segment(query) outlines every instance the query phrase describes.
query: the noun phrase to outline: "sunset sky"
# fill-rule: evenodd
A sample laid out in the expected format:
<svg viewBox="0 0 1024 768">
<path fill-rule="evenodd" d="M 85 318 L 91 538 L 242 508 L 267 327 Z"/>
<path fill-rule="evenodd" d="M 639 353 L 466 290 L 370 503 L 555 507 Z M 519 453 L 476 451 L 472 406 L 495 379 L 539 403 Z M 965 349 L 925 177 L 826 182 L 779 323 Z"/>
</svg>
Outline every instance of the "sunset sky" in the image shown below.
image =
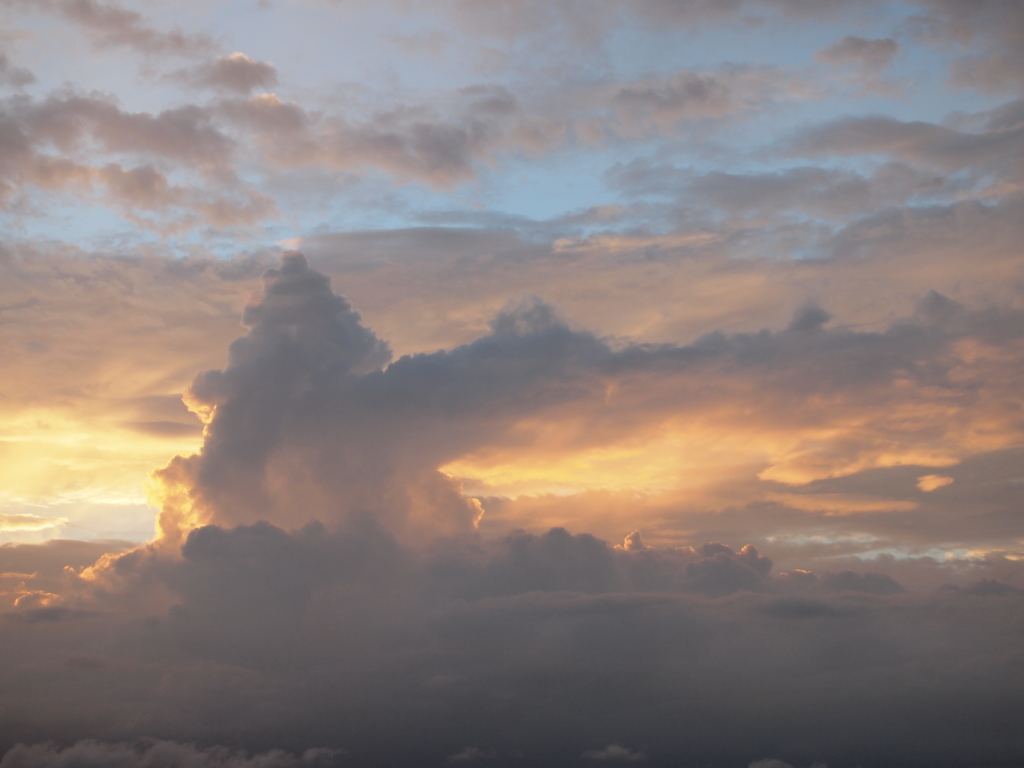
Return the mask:
<svg viewBox="0 0 1024 768">
<path fill-rule="evenodd" d="M 0 768 L 315 768 L 331 766 L 714 766 L 748 768 L 1024 765 L 1024 140 L 1024 3 L 1013 0 L 143 0 L 0 0 L 0 756 Z"/>
</svg>

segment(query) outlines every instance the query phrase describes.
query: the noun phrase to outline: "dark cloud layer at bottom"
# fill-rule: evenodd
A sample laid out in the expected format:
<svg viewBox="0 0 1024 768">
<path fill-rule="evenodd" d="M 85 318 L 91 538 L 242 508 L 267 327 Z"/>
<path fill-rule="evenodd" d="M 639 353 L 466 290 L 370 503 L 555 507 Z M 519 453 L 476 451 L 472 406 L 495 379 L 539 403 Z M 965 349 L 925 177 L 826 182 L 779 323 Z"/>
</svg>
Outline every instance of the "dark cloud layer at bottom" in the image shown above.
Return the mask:
<svg viewBox="0 0 1024 768">
<path fill-rule="evenodd" d="M 539 537 L 519 532 L 491 545 L 474 538 L 439 540 L 428 552 L 406 549 L 372 523 L 334 534 L 315 524 L 293 534 L 259 523 L 230 529 L 208 526 L 192 532 L 177 559 L 153 549 L 136 550 L 60 606 L 16 609 L 0 618 L 6 658 L 0 676 L 0 746 L 54 740 L 66 746 L 87 737 L 116 743 L 146 737 L 264 752 L 281 748 L 295 757 L 253 760 L 267 766 L 304 764 L 306 750 L 336 765 L 585 765 L 595 761 L 740 766 L 770 756 L 800 767 L 822 760 L 832 766 L 935 766 L 1020 765 L 1024 738 L 1014 724 L 1024 702 L 1024 592 L 994 581 L 925 594 L 905 592 L 887 576 L 857 573 L 771 575 L 771 562 L 754 551 L 710 545 L 698 550 L 651 550 L 635 536 L 623 548 L 557 529 Z M 36 747 L 10 751 L 2 768 L 138 765 L 207 765 L 206 758 L 156 760 L 93 744 L 87 758 Z"/>
</svg>

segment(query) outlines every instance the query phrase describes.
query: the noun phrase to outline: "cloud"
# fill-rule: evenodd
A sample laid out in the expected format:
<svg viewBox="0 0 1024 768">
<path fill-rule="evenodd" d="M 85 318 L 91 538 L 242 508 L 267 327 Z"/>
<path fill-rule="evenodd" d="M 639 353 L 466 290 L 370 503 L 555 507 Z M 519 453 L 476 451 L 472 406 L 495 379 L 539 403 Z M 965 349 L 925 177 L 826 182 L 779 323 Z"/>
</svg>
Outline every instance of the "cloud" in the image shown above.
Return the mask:
<svg viewBox="0 0 1024 768">
<path fill-rule="evenodd" d="M 923 33 L 934 40 L 958 46 L 962 55 L 954 60 L 950 68 L 950 81 L 955 86 L 976 88 L 990 92 L 1018 92 L 1022 83 L 1021 52 L 1024 39 L 1024 17 L 1018 4 L 987 0 L 975 3 L 967 0 L 918 0 L 927 12 L 918 22 Z"/>
<path fill-rule="evenodd" d="M 642 751 L 633 752 L 619 744 L 611 744 L 600 750 L 589 750 L 583 753 L 581 757 L 586 760 L 604 762 L 612 761 L 635 762 L 643 762 L 647 760 L 647 755 Z"/>
<path fill-rule="evenodd" d="M 144 481 L 153 467 L 165 463 L 168 455 L 195 450 L 201 442 L 198 420 L 182 405 L 181 394 L 200 369 L 220 364 L 229 343 L 238 333 L 238 319 L 247 293 L 256 287 L 265 263 L 258 258 L 221 261 L 199 258 L 167 261 L 155 253 L 113 257 L 56 246 L 49 250 L 11 241 L 12 259 L 0 264 L 0 337 L 6 357 L 0 420 L 3 425 L 0 513 L 68 517 L 73 524 L 100 528 L 99 537 L 120 538 L 128 534 L 84 519 L 89 504 L 136 504 L 145 513 Z M 152 523 L 145 523 L 144 537 L 152 531 Z"/>
<path fill-rule="evenodd" d="M 838 573 L 826 573 L 822 578 L 822 584 L 824 588 L 831 591 L 850 592 L 861 592 L 869 594 L 884 595 L 895 594 L 905 591 L 901 585 L 890 577 L 883 574 L 869 573 L 856 573 L 849 571 Z"/>
<path fill-rule="evenodd" d="M 925 475 L 918 478 L 917 485 L 923 492 L 930 492 L 951 484 L 956 481 L 953 478 L 941 475 Z"/>
<path fill-rule="evenodd" d="M 0 532 L 7 531 L 36 531 L 59 527 L 69 522 L 64 518 L 50 518 L 27 514 L 0 514 Z"/>
<path fill-rule="evenodd" d="M 1013 168 L 1020 159 L 1024 129 L 1018 128 L 972 133 L 962 132 L 926 122 L 904 122 L 890 118 L 879 117 L 847 118 L 810 129 L 793 142 L 791 152 L 804 156 L 823 155 L 889 155 L 908 162 L 955 172 L 970 167 L 987 167 L 995 163 L 1004 163 Z"/>
<path fill-rule="evenodd" d="M 768 173 L 729 173 L 717 171 L 699 174 L 687 169 L 637 158 L 628 163 L 619 163 L 607 170 L 603 178 L 611 188 L 635 199 L 664 198 L 714 221 L 719 230 L 770 231 L 776 227 L 802 221 L 834 222 L 837 226 L 855 220 L 874 210 L 955 199 L 969 193 L 971 187 L 962 181 L 955 183 L 939 172 L 920 170 L 901 162 L 887 162 L 867 174 L 811 165 L 802 165 Z"/>
<path fill-rule="evenodd" d="M 447 759 L 448 762 L 456 765 L 491 760 L 495 759 L 495 753 L 492 751 L 486 751 L 476 747 L 467 747 L 460 752 L 449 755 Z"/>
<path fill-rule="evenodd" d="M 158 473 L 163 495 L 160 541 L 52 575 L 64 549 L 0 547 L 4 574 L 40 574 L 40 579 L 16 579 L 0 632 L 17 661 L 0 672 L 0 692 L 17 690 L 18 716 L 6 738 L 30 743 L 40 728 L 70 744 L 85 730 L 100 741 L 89 754 L 130 759 L 120 743 L 141 731 L 180 744 L 166 749 L 199 762 L 207 752 L 179 743 L 287 745 L 293 756 L 311 744 L 347 750 L 335 758 L 358 764 L 432 764 L 456 757 L 541 764 L 566 756 L 660 764 L 696 763 L 712 755 L 737 765 L 774 753 L 795 765 L 896 753 L 912 743 L 922 761 L 998 762 L 1021 745 L 988 740 L 990 717 L 1020 697 L 1005 660 L 1019 638 L 1004 616 L 1021 596 L 995 572 L 936 563 L 909 567 L 878 559 L 856 565 L 835 552 L 826 566 L 776 574 L 770 549 L 742 544 L 744 532 L 786 531 L 783 505 L 684 514 L 693 529 L 710 519 L 731 535 L 676 544 L 629 535 L 624 546 L 560 527 L 480 534 L 482 502 L 460 492 L 460 477 L 438 471 L 461 456 L 538 458 L 546 466 L 565 449 L 584 450 L 658 433 L 666 420 L 712 416 L 731 426 L 809 425 L 816 440 L 783 461 L 838 461 L 805 477 L 751 481 L 808 493 L 856 493 L 870 468 L 895 474 L 868 486 L 915 495 L 921 467 L 850 452 L 848 433 L 823 452 L 820 423 L 834 431 L 829 398 L 879 414 L 871 429 L 884 437 L 907 391 L 915 409 L 925 394 L 965 381 L 963 342 L 1003 350 L 1017 343 L 1024 326 L 1015 310 L 973 310 L 937 294 L 924 297 L 916 314 L 879 331 L 855 331 L 810 302 L 778 331 L 709 334 L 687 345 L 614 343 L 573 327 L 557 310 L 533 297 L 506 305 L 478 340 L 452 349 L 391 359 L 390 349 L 301 254 L 290 253 L 270 271 L 242 314 L 247 334 L 231 343 L 226 366 L 197 375 L 186 398 L 206 422 L 201 452 L 179 456 Z M 928 571 L 932 580 L 963 582 L 960 590 L 914 591 L 893 574 Z M 227 280 L 224 264 L 180 264 L 181 281 Z M 895 434 L 914 450 L 931 438 L 904 415 Z M 880 725 L 910 707 L 924 715 L 896 737 Z M 757 412 L 743 405 L 734 420 L 720 398 L 756 392 Z M 948 493 L 973 491 L 967 479 L 976 468 L 966 456 Z M 169 399 L 152 396 L 134 407 L 174 417 Z M 57 748 L 36 745 L 15 753 L 59 761 Z M 884 518 L 876 525 L 906 528 L 907 518 Z M 1020 466 L 1010 449 L 1004 460 L 1010 473 Z"/>
<path fill-rule="evenodd" d="M 333 527 L 350 525 L 369 509 L 399 539 L 472 532 L 477 524 L 489 525 L 480 498 L 596 490 L 681 494 L 678 478 L 721 471 L 722 433 L 730 434 L 731 471 L 743 471 L 745 497 L 820 516 L 916 511 L 922 499 L 915 486 L 923 467 L 951 467 L 979 450 L 1007 449 L 1019 444 L 1015 424 L 992 431 L 991 403 L 1012 396 L 1015 364 L 985 354 L 966 365 L 964 355 L 1013 343 L 1024 327 L 1016 311 L 970 312 L 936 293 L 923 298 L 917 315 L 879 332 L 849 331 L 814 303 L 804 305 L 782 331 L 732 334 L 712 333 L 686 346 L 629 344 L 616 347 L 588 332 L 572 330 L 553 308 L 535 299 L 508 306 L 492 322 L 490 332 L 470 344 L 437 353 L 409 355 L 388 364 L 388 349 L 297 253 L 265 277 L 264 294 L 244 312 L 249 334 L 233 343 L 227 369 L 206 371 L 195 379 L 186 400 L 208 422 L 201 454 L 178 457 L 158 474 L 166 496 L 160 526 L 172 544 L 205 522 L 231 526 L 266 520 L 290 530 L 316 520 Z M 705 594 L 760 588 L 759 555 L 722 550 L 688 566 L 686 584 Z M 904 465 L 913 474 L 897 491 L 865 493 L 811 484 Z M 991 393 L 958 406 L 961 417 L 939 430 L 929 414 L 949 411 L 948 393 L 966 385 Z M 547 544 L 524 538 L 521 551 L 537 579 L 545 571 Z M 596 547 L 592 585 L 600 584 L 602 547 Z"/>
<path fill-rule="evenodd" d="M 861 66 L 869 73 L 877 76 L 888 65 L 899 50 L 899 44 L 890 38 L 871 39 L 847 35 L 834 44 L 816 52 L 815 58 L 831 65 L 837 66 L 851 63 Z"/>
<path fill-rule="evenodd" d="M 189 71 L 181 73 L 181 78 L 197 86 L 224 90 L 246 95 L 257 88 L 268 89 L 277 83 L 277 70 L 271 63 L 252 59 L 240 52 L 235 52 L 193 68 Z"/>
<path fill-rule="evenodd" d="M 125 112 L 109 99 L 61 91 L 39 101 L 23 96 L 9 99 L 0 106 L 6 128 L 0 142 L 4 162 L 0 163 L 0 202 L 13 211 L 22 208 L 34 189 L 86 196 L 98 187 L 109 203 L 123 208 L 136 225 L 173 228 L 182 226 L 181 218 L 223 226 L 249 224 L 275 213 L 271 198 L 223 174 L 234 143 L 214 125 L 208 110 L 189 105 L 157 113 Z M 181 170 L 200 174 L 190 187 L 173 185 L 163 170 L 169 163 Z M 119 162 L 97 162 L 97 155 L 135 158 L 142 164 L 127 169 Z M 149 221 L 139 215 L 150 211 L 155 218 Z"/>
<path fill-rule="evenodd" d="M 379 337 L 398 338 L 405 353 L 449 347 L 445 354 L 411 357 L 379 380 L 388 386 L 371 399 L 369 380 L 351 393 L 364 413 L 389 425 L 388 430 L 345 427 L 324 450 L 339 456 L 368 451 L 343 435 L 369 433 L 383 456 L 421 428 L 435 437 L 409 444 L 398 476 L 427 478 L 440 467 L 455 479 L 433 481 L 478 498 L 487 510 L 479 525 L 498 536 L 521 526 L 535 534 L 560 526 L 616 541 L 640 527 L 646 544 L 754 543 L 762 553 L 779 546 L 737 530 L 768 536 L 752 508 L 727 524 L 704 516 L 705 510 L 746 509 L 752 499 L 789 509 L 779 534 L 813 524 L 845 538 L 844 552 L 871 551 L 858 537 L 867 532 L 887 545 L 909 535 L 888 527 L 886 510 L 929 520 L 912 546 L 926 548 L 928 540 L 971 542 L 969 548 L 1015 550 L 1009 519 L 1001 517 L 1014 474 L 998 455 L 1018 438 L 1000 403 L 1015 401 L 1014 312 L 983 309 L 982 294 L 968 294 L 968 307 L 930 296 L 916 315 L 910 300 L 926 280 L 958 290 L 1012 286 L 1013 260 L 1002 270 L 1000 242 L 1019 219 L 1012 208 L 958 208 L 868 219 L 835 243 L 843 246 L 833 261 L 748 261 L 725 270 L 719 258 L 665 254 L 631 285 L 623 282 L 634 257 L 618 252 L 582 256 L 577 266 L 506 233 L 429 230 L 353 235 L 317 244 L 317 264 L 333 272 Z M 165 263 L 154 257 L 120 259 L 22 250 L 4 270 L 3 337 L 12 356 L 5 381 L 7 427 L 20 441 L 8 455 L 5 488 L 29 500 L 56 489 L 69 495 L 96 483 L 96 495 L 144 501 L 142 480 L 152 467 L 199 448 L 196 421 L 176 399 L 200 369 L 223 368 L 223 350 L 237 333 L 237 316 L 265 261 Z M 496 362 L 503 354 L 522 361 L 534 349 L 535 394 L 508 410 L 493 405 L 483 366 L 487 347 Z M 564 314 L 536 305 L 520 318 L 514 300 L 502 323 L 519 332 L 475 344 L 506 299 L 541 290 L 557 300 Z M 672 294 L 680 298 L 640 344 L 616 359 L 616 342 L 600 338 L 617 327 L 643 327 L 650 305 Z M 326 466 L 308 480 L 311 492 L 353 500 L 387 470 L 367 457 L 366 482 L 331 480 Z M 864 477 L 888 467 L 884 488 L 812 485 L 806 495 L 771 482 Z M 812 337 L 786 330 L 810 294 L 834 317 Z M 445 386 L 465 408 L 400 420 Z M 592 356 L 566 368 L 555 354 L 539 354 L 559 336 Z M 530 319 L 530 311 L 601 329 L 595 338 Z M 906 295 L 902 321 L 882 322 L 866 301 L 891 302 Z M 974 231 L 972 270 L 945 270 L 947 256 L 966 246 Z M 931 495 L 918 492 L 916 478 L 938 472 L 958 482 Z M 991 524 L 970 526 L 956 506 L 989 511 Z M 856 358 L 857 387 L 877 376 L 864 392 L 844 383 L 845 365 Z M 673 336 L 695 339 L 718 324 L 728 329 L 697 344 L 668 343 Z M 102 424 L 105 453 L 96 455 L 94 441 L 75 438 Z M 67 507 L 46 512 L 7 507 L 5 513 L 69 517 Z M 933 415 L 955 408 L 952 426 L 937 431 Z M 415 243 L 437 264 L 408 256 Z M 981 460 L 966 475 L 952 461 Z M 363 256 L 358 271 L 344 267 L 352 253 Z M 864 242 L 877 243 L 878 257 L 864 257 Z M 283 444 L 276 470 L 289 477 Z M 66 393 L 61 382 L 80 381 L 82 391 Z M 807 408 L 818 397 L 843 406 Z M 774 558 L 783 570 L 807 564 Z M 136 372 L 112 381 L 109 369 Z M 825 285 L 839 278 L 853 292 Z M 39 405 L 53 395 L 67 406 Z M 463 522 L 479 516 L 479 509 L 465 509 Z M 55 448 L 46 435 L 67 435 Z M 699 530 L 695 542 L 677 531 Z M 615 301 L 594 304 L 592 292 Z M 133 328 L 146 329 L 141 347 Z M 412 495 L 426 500 L 429 484 Z M 294 526 L 316 517 L 312 508 Z M 257 511 L 236 521 L 257 522 Z M 495 270 L 509 278 L 495 286 Z M 291 528 L 284 511 L 277 524 Z M 445 309 L 432 317 L 427 304 Z"/>
<path fill-rule="evenodd" d="M 849 82 L 860 87 L 862 94 L 877 93 L 884 96 L 900 96 L 903 84 L 893 80 L 883 79 L 882 75 L 900 49 L 899 43 L 890 38 L 871 39 L 847 35 L 832 45 L 815 52 L 815 60 L 822 62 L 844 73 Z"/>
<path fill-rule="evenodd" d="M 681 70 L 657 82 L 638 82 L 616 86 L 612 96 L 612 105 L 622 126 L 617 132 L 628 136 L 635 129 L 627 126 L 655 126 L 665 133 L 672 133 L 677 123 L 686 120 L 715 119 L 756 107 L 773 97 L 793 96 L 787 92 L 794 82 L 777 71 L 737 67 L 721 73 L 701 72 Z"/>
<path fill-rule="evenodd" d="M 777 102 L 808 98 L 813 90 L 798 77 L 781 69 L 732 66 L 719 71 L 679 70 L 662 76 L 594 82 L 557 82 L 537 93 L 515 92 L 500 84 L 479 83 L 441 94 L 432 102 L 402 102 L 360 116 L 361 109 L 315 113 L 271 94 L 260 94 L 245 100 L 226 100 L 219 109 L 233 125 L 250 133 L 272 164 L 298 168 L 324 164 L 350 171 L 381 170 L 402 184 L 413 180 L 443 191 L 478 178 L 480 169 L 512 160 L 521 155 L 535 159 L 576 144 L 602 144 L 614 141 L 637 141 L 661 135 L 678 136 L 687 123 L 739 120 Z"/>
<path fill-rule="evenodd" d="M 16 88 L 20 88 L 35 81 L 35 77 L 31 71 L 25 68 L 12 65 L 6 54 L 0 53 L 0 84 L 6 85 Z"/>
<path fill-rule="evenodd" d="M 7 751 L 0 763 L 1 768 L 59 768 L 70 765 L 86 765 L 96 768 L 115 768 L 165 766 L 169 768 L 205 768 L 214 766 L 228 768 L 298 768 L 308 766 L 335 766 L 341 751 L 328 749 L 308 749 L 300 757 L 278 750 L 251 755 L 224 747 L 199 748 L 195 745 L 164 741 L 150 741 L 142 745 L 123 743 L 103 743 L 92 740 L 83 740 L 63 749 L 53 744 L 17 745 Z"/>
<path fill-rule="evenodd" d="M 55 14 L 81 27 L 97 47 L 128 47 L 146 55 L 163 54 L 190 56 L 207 51 L 214 46 L 213 40 L 208 35 L 187 33 L 180 30 L 162 31 L 150 25 L 142 14 L 133 10 L 128 10 L 115 3 L 104 3 L 93 0 L 41 0 L 31 4 L 32 9 Z"/>
<path fill-rule="evenodd" d="M 1024 745 L 999 723 L 1021 706 L 1019 649 L 1021 464 L 1020 103 L 915 122 L 912 88 L 900 116 L 843 117 L 815 73 L 777 66 L 699 64 L 686 32 L 707 23 L 740 40 L 791 40 L 794 19 L 827 45 L 874 2 L 458 2 L 363 12 L 353 34 L 372 49 L 372 28 L 426 33 L 433 66 L 408 81 L 401 55 L 352 82 L 310 91 L 283 70 L 220 47 L 115 5 L 49 5 L 117 59 L 143 51 L 153 90 L 98 96 L 91 65 L 81 89 L 16 95 L 2 102 L 0 168 L 10 233 L 0 248 L 0 481 L 3 519 L 83 521 L 85 506 L 128 499 L 148 526 L 141 482 L 153 465 L 162 537 L 151 545 L 0 547 L 1 622 L 0 747 L 42 762 L 302 764 L 305 747 L 325 744 L 351 765 L 564 764 L 605 760 L 663 765 L 797 765 L 1018 764 Z M 891 39 L 845 38 L 817 53 L 833 80 L 867 88 L 933 43 L 956 84 L 1012 94 L 1018 83 L 1010 6 L 919 1 Z M 245 238 L 286 238 L 311 256 L 290 255 L 263 277 L 268 249 L 223 262 L 204 250 L 248 248 Z M 167 104 L 156 57 L 186 55 L 179 76 L 207 93 Z M 99 245 L 56 219 L 65 209 L 110 236 Z M 126 246 L 88 206 L 118 212 L 130 227 Z M 551 208 L 537 190 L 571 209 L 535 219 L 494 207 Z M 770 132 L 813 113 L 814 118 L 779 151 Z M 404 90 L 422 76 L 446 80 L 437 90 Z M 50 78 L 66 69 L 58 57 L 36 71 Z M 604 191 L 582 189 L 610 164 Z M 4 65 L 8 85 L 25 78 Z"/>
<path fill-rule="evenodd" d="M 653 590 L 649 574 L 659 561 L 686 573 L 685 563 L 747 558 L 720 546 L 682 553 L 664 548 L 622 552 L 592 537 L 559 531 L 489 543 L 471 536 L 403 547 L 373 523 L 334 533 L 314 524 L 292 534 L 266 524 L 194 529 L 177 555 L 142 548 L 116 558 L 62 588 L 64 605 L 20 607 L 0 621 L 0 635 L 34 695 L 16 694 L 22 709 L 5 732 L 22 741 L 43 718 L 53 739 L 87 728 L 106 743 L 78 744 L 70 755 L 52 745 L 21 746 L 4 758 L 13 766 L 62 764 L 71 757 L 109 764 L 215 760 L 292 766 L 316 760 L 388 764 L 551 762 L 562 754 L 602 762 L 692 763 L 711 753 L 742 765 L 764 754 L 784 754 L 789 764 L 898 753 L 911 744 L 924 765 L 942 753 L 951 764 L 972 764 L 979 754 L 996 763 L 1021 747 L 988 740 L 990 716 L 1020 695 L 1005 663 L 1017 636 L 1004 617 L 1020 600 L 1019 590 L 993 587 L 919 594 L 840 590 L 767 578 L 762 592 L 739 591 L 726 598 L 691 594 L 671 579 Z M 244 742 L 322 744 L 334 752 L 241 754 L 179 742 L 229 743 L 241 733 Z M 123 727 L 129 712 L 171 744 L 119 744 L 136 726 Z M 921 718 L 894 735 L 879 726 L 907 706 L 920 707 Z M 593 563 L 599 549 L 613 562 L 611 581 L 595 581 Z M 12 667 L 4 666 L 0 700 L 10 701 Z M 510 571 L 509 559 L 525 542 L 531 553 Z M 741 686 L 749 706 L 735 706 L 734 687 Z M 56 702 L 45 693 L 55 687 L 65 692 Z M 951 710 L 975 714 L 947 720 Z"/>
</svg>

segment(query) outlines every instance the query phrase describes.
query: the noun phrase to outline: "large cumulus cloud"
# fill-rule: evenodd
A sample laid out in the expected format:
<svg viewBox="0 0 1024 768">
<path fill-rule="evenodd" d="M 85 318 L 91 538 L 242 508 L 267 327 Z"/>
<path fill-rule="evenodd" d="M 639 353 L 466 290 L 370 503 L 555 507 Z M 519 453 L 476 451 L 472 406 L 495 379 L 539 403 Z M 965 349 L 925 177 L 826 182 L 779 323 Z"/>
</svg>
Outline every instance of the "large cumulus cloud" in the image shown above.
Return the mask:
<svg viewBox="0 0 1024 768">
<path fill-rule="evenodd" d="M 1015 422 L 998 420 L 1000 409 L 1017 397 L 1013 385 L 1018 363 L 1012 352 L 1024 329 L 1019 312 L 1007 309 L 974 312 L 934 292 L 921 299 L 916 315 L 877 333 L 829 327 L 830 313 L 809 303 L 781 331 L 750 334 L 711 333 L 688 345 L 612 345 L 590 333 L 573 329 L 549 306 L 533 299 L 506 308 L 478 341 L 447 351 L 406 356 L 386 366 L 390 352 L 301 255 L 295 253 L 264 277 L 264 293 L 244 313 L 250 332 L 232 345 L 227 368 L 203 373 L 193 383 L 186 400 L 208 421 L 202 453 L 175 459 L 160 475 L 167 496 L 160 528 L 175 543 L 196 525 L 210 522 L 231 525 L 267 520 L 290 530 L 316 520 L 336 529 L 371 514 L 399 537 L 472 532 L 484 509 L 459 484 L 471 483 L 474 497 L 546 491 L 557 481 L 582 489 L 630 487 L 628 471 L 644 471 L 646 483 L 674 488 L 673 473 L 703 466 L 698 452 L 673 457 L 665 445 L 701 448 L 732 437 L 737 464 L 753 463 L 746 494 L 826 514 L 914 510 L 931 490 L 914 485 L 910 499 L 837 493 L 827 487 L 799 496 L 787 490 L 880 468 L 918 466 L 914 481 L 977 453 L 1015 448 L 1021 439 Z M 936 421 L 937 412 L 958 417 Z"/>
</svg>

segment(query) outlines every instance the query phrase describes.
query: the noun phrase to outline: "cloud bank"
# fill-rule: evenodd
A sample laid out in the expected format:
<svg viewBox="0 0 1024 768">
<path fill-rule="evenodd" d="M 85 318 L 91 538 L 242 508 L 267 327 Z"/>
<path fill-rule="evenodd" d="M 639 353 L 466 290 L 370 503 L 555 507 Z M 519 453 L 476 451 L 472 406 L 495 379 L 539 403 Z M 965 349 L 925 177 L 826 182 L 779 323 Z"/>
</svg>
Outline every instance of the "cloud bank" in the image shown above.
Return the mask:
<svg viewBox="0 0 1024 768">
<path fill-rule="evenodd" d="M 1016 613 L 1023 590 L 935 563 L 939 576 L 965 582 L 909 591 L 878 559 L 879 569 L 776 569 L 771 557 L 750 544 L 651 545 L 635 530 L 619 545 L 562 528 L 482 537 L 480 501 L 460 493 L 459 480 L 438 470 L 452 458 L 511 437 L 526 448 L 514 425 L 554 407 L 592 423 L 573 438 L 584 443 L 608 432 L 598 413 L 604 409 L 640 429 L 678 413 L 695 394 L 681 385 L 693 369 L 758 371 L 767 387 L 781 375 L 799 410 L 831 387 L 911 375 L 907 360 L 943 360 L 942 350 L 964 338 L 1018 339 L 1017 316 L 971 313 L 936 294 L 925 298 L 917 319 L 880 335 L 828 330 L 830 314 L 809 304 L 781 332 L 705 338 L 688 347 L 629 345 L 619 348 L 566 324 L 551 307 L 534 300 L 510 307 L 495 318 L 489 334 L 464 347 L 397 359 L 301 254 L 293 253 L 263 275 L 263 290 L 244 311 L 247 333 L 231 345 L 227 366 L 198 375 L 186 401 L 206 422 L 201 452 L 177 458 L 156 474 L 164 489 L 159 538 L 148 545 L 57 570 L 33 566 L 56 551 L 40 545 L 0 548 L 11 599 L 0 624 L 12 662 L 0 676 L 4 708 L 5 767 L 78 764 L 445 765 L 467 762 L 545 765 L 624 761 L 664 766 L 716 760 L 743 765 L 772 754 L 795 765 L 1013 764 L 1022 746 L 1001 723 L 1021 702 Z M 626 391 L 639 376 L 656 396 L 608 401 L 610 385 Z M 918 374 L 930 382 L 944 374 L 930 361 Z M 68 746 L 30 745 L 44 735 Z M 121 743 L 142 736 L 159 740 L 140 746 Z M 784 399 L 771 408 L 792 419 Z M 792 373 L 810 384 L 802 396 Z"/>
</svg>

